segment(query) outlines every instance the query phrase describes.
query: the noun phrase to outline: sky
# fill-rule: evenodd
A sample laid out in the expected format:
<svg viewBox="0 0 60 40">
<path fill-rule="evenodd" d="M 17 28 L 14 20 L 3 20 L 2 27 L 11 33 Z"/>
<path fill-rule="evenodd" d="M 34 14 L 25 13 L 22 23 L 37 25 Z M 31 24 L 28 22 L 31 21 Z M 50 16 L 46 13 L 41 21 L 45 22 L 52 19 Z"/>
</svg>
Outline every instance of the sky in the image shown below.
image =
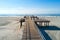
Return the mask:
<svg viewBox="0 0 60 40">
<path fill-rule="evenodd" d="M 54 13 L 55 14 L 60 13 L 60 0 L 0 0 L 0 14 L 48 14 L 49 13 L 50 14 Z"/>
</svg>

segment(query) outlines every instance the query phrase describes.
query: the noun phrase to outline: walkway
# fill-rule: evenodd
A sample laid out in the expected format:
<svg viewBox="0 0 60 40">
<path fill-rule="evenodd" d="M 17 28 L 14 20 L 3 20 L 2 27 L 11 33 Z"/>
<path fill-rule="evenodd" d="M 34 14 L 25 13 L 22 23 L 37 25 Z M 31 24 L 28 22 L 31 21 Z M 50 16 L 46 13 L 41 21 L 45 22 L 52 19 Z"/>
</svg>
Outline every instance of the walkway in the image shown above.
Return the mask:
<svg viewBox="0 0 60 40">
<path fill-rule="evenodd" d="M 25 24 L 26 24 L 24 28 L 23 36 L 22 40 L 42 40 L 42 39 L 39 33 L 34 24 L 34 21 L 30 19 L 32 18 L 28 17 L 26 20 Z"/>
</svg>

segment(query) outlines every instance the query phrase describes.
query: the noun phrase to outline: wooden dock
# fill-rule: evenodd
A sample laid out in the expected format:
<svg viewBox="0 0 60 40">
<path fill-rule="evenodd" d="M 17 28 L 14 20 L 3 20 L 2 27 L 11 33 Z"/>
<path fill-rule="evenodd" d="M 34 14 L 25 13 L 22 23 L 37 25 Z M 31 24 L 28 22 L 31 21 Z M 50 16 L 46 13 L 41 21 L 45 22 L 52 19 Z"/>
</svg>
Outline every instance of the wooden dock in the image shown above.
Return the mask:
<svg viewBox="0 0 60 40">
<path fill-rule="evenodd" d="M 30 19 L 32 18 L 28 17 L 25 21 L 25 24 L 23 34 L 22 40 L 42 40 L 42 39 L 37 29 L 36 29 L 34 21 Z"/>
</svg>

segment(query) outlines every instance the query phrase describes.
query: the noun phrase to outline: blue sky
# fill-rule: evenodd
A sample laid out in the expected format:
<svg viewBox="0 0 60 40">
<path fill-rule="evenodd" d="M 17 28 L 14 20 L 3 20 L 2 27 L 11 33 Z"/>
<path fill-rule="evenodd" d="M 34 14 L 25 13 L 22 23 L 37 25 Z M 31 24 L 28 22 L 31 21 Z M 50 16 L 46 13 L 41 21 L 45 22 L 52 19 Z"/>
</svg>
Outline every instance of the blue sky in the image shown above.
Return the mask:
<svg viewBox="0 0 60 40">
<path fill-rule="evenodd" d="M 0 0 L 0 14 L 36 14 L 34 13 L 38 14 L 36 13 L 41 14 L 44 13 L 42 14 L 49 13 L 60 13 L 60 0 Z"/>
</svg>

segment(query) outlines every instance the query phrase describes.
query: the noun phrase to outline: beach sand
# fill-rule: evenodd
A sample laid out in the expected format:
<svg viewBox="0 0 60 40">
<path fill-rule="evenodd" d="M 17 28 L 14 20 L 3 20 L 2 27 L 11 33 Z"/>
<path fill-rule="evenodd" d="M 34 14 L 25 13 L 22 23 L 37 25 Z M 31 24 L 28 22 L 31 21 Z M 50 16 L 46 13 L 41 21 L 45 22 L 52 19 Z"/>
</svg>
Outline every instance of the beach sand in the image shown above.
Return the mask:
<svg viewBox="0 0 60 40">
<path fill-rule="evenodd" d="M 20 28 L 20 24 L 19 21 L 18 21 L 21 17 L 0 17 L 0 24 L 2 24 L 2 25 L 0 25 L 0 40 L 21 40 L 22 39 L 23 29 L 24 29 L 23 27 L 22 28 Z M 7 23 L 8 21 L 9 23 Z M 7 24 L 6 24 L 7 23 Z M 4 25 L 5 24 L 5 25 Z"/>
<path fill-rule="evenodd" d="M 41 17 L 39 18 L 44 18 L 51 21 L 50 24 L 50 26 L 55 26 L 59 28 L 60 28 L 60 16 L 51 16 L 53 17 L 49 16 L 50 17 L 45 16 L 47 17 Z M 60 30 L 45 30 L 45 32 L 49 35 L 52 40 L 60 40 Z"/>
<path fill-rule="evenodd" d="M 19 23 L 19 20 L 21 17 L 0 17 L 0 40 L 21 40 L 22 39 L 23 31 L 25 29 L 22 27 L 22 28 L 20 28 L 20 23 Z M 54 17 L 52 16 L 52 17 L 50 16 L 49 17 L 46 16 L 46 17 L 39 17 L 39 18 L 44 18 L 44 19 L 47 19 L 51 21 L 50 23 L 51 26 L 55 26 L 57 27 L 60 28 L 60 16 L 58 16 L 57 17 L 56 16 Z M 52 40 L 60 40 L 60 30 L 45 30 L 45 31 L 51 37 Z M 23 23 L 24 24 L 24 23 Z M 24 25 L 23 26 L 24 26 Z"/>
</svg>

